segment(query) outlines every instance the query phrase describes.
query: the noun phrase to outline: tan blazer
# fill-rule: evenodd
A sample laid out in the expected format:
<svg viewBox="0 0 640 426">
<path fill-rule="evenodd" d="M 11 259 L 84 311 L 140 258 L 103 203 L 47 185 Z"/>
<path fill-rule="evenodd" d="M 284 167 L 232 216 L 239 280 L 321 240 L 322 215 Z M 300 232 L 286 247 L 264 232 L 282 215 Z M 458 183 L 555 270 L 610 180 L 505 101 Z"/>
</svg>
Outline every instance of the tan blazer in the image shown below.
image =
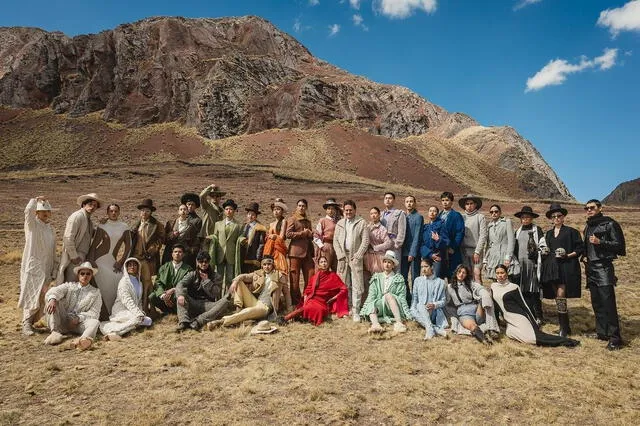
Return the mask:
<svg viewBox="0 0 640 426">
<path fill-rule="evenodd" d="M 274 269 L 270 276 L 272 277 L 269 291 L 271 295 L 272 304 L 275 312 L 279 312 L 281 306 L 280 299 L 284 296 L 286 308 L 290 309 L 290 296 L 288 299 L 288 277 L 281 272 Z M 233 282 L 243 282 L 252 293 L 257 297 L 259 296 L 265 284 L 265 272 L 261 269 L 251 273 L 241 274 L 234 278 Z"/>
<path fill-rule="evenodd" d="M 288 251 L 288 256 L 295 258 L 312 258 L 314 254 L 312 239 L 313 237 L 313 231 L 311 223 L 308 219 L 297 219 L 293 216 L 287 220 L 286 237 L 291 240 Z"/>
<path fill-rule="evenodd" d="M 59 272 L 57 278 L 57 284 L 61 284 L 64 280 L 65 276 L 64 271 L 71 262 L 71 260 L 79 256 L 85 260 L 90 248 L 93 235 L 95 229 L 92 222 L 85 212 L 85 210 L 81 208 L 70 215 L 67 220 L 65 230 L 63 236 L 63 244 L 61 260 L 59 267 Z"/>
</svg>

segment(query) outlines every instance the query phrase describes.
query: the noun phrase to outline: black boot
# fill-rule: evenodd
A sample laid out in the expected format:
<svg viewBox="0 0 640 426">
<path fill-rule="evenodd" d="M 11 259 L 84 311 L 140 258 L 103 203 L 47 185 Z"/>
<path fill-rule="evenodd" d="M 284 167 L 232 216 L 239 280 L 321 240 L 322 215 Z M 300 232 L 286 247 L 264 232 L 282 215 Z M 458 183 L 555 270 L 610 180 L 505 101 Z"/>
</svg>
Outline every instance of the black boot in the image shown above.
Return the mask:
<svg viewBox="0 0 640 426">
<path fill-rule="evenodd" d="M 561 313 L 559 311 L 558 315 L 558 319 L 560 328 L 558 334 L 563 337 L 567 337 L 572 334 L 571 333 L 569 318 L 569 316 L 567 312 Z"/>
<path fill-rule="evenodd" d="M 544 317 L 542 305 L 542 301 L 538 294 L 536 294 L 534 306 L 534 314 L 536 318 L 539 322 L 539 326 L 544 324 Z"/>
<path fill-rule="evenodd" d="M 488 339 L 487 338 L 483 332 L 478 326 L 472 333 L 472 334 L 479 342 L 484 344 L 487 345 L 491 345 L 493 342 Z"/>
</svg>

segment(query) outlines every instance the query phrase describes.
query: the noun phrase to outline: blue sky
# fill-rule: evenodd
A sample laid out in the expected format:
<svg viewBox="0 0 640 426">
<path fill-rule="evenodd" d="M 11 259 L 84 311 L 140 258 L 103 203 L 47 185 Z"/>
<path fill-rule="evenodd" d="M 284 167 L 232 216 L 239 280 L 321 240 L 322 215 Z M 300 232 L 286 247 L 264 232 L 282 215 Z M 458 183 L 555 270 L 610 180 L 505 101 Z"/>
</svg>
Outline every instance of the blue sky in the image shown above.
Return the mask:
<svg viewBox="0 0 640 426">
<path fill-rule="evenodd" d="M 0 18 L 0 26 L 33 26 L 73 35 L 96 32 L 150 16 L 221 17 L 253 14 L 264 17 L 302 42 L 313 54 L 346 70 L 379 82 L 402 85 L 450 111 L 466 112 L 484 125 L 510 125 L 531 141 L 556 171 L 578 201 L 605 197 L 619 182 L 639 178 L 640 89 L 640 0 L 603 1 L 535 0 L 297 0 L 121 1 L 46 1 L 37 0 L 5 3 Z"/>
</svg>

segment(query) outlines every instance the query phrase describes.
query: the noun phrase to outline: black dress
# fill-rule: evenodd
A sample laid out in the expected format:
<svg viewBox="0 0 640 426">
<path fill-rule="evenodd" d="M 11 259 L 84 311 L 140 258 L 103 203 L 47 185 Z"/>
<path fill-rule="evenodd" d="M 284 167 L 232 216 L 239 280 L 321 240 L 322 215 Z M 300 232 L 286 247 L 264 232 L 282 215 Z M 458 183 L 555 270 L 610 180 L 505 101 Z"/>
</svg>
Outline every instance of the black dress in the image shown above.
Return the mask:
<svg viewBox="0 0 640 426">
<path fill-rule="evenodd" d="M 581 298 L 581 271 L 579 259 L 584 250 L 584 244 L 581 238 L 579 231 L 571 227 L 563 225 L 557 237 L 554 236 L 554 228 L 550 229 L 545 235 L 545 239 L 550 252 L 543 260 L 541 278 L 543 290 L 543 297 L 547 299 L 555 299 L 556 295 L 554 290 L 554 286 L 560 284 L 566 284 L 566 298 Z M 555 251 L 559 248 L 565 249 L 567 254 L 574 252 L 578 255 L 571 258 L 555 258 Z"/>
</svg>

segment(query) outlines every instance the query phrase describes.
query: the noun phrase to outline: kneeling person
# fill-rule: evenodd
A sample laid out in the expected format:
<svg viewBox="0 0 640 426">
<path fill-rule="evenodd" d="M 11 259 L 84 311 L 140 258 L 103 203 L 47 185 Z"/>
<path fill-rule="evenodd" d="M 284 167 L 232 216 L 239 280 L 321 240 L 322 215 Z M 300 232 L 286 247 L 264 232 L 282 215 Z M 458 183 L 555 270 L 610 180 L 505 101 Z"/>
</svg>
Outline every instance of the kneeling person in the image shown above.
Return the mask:
<svg viewBox="0 0 640 426">
<path fill-rule="evenodd" d="M 74 340 L 73 345 L 82 349 L 88 349 L 92 344 L 99 326 L 99 317 L 102 305 L 102 300 L 100 292 L 97 288 L 90 285 L 91 278 L 98 272 L 98 268 L 93 268 L 90 262 L 84 262 L 73 269 L 77 277 L 77 282 L 65 282 L 48 290 L 45 296 L 47 320 L 51 333 L 45 340 L 45 344 L 55 345 L 63 342 L 64 334 L 69 332 L 82 335 L 79 339 Z"/>
<path fill-rule="evenodd" d="M 446 337 L 446 331 L 444 330 L 448 325 L 445 314 L 444 308 L 446 301 L 445 286 L 445 282 L 434 274 L 433 267 L 433 260 L 430 258 L 424 258 L 421 262 L 421 275 L 415 279 L 413 284 L 412 301 L 410 311 L 415 320 L 419 323 L 426 329 L 425 340 L 433 338 L 436 334 L 440 336 Z"/>
</svg>

